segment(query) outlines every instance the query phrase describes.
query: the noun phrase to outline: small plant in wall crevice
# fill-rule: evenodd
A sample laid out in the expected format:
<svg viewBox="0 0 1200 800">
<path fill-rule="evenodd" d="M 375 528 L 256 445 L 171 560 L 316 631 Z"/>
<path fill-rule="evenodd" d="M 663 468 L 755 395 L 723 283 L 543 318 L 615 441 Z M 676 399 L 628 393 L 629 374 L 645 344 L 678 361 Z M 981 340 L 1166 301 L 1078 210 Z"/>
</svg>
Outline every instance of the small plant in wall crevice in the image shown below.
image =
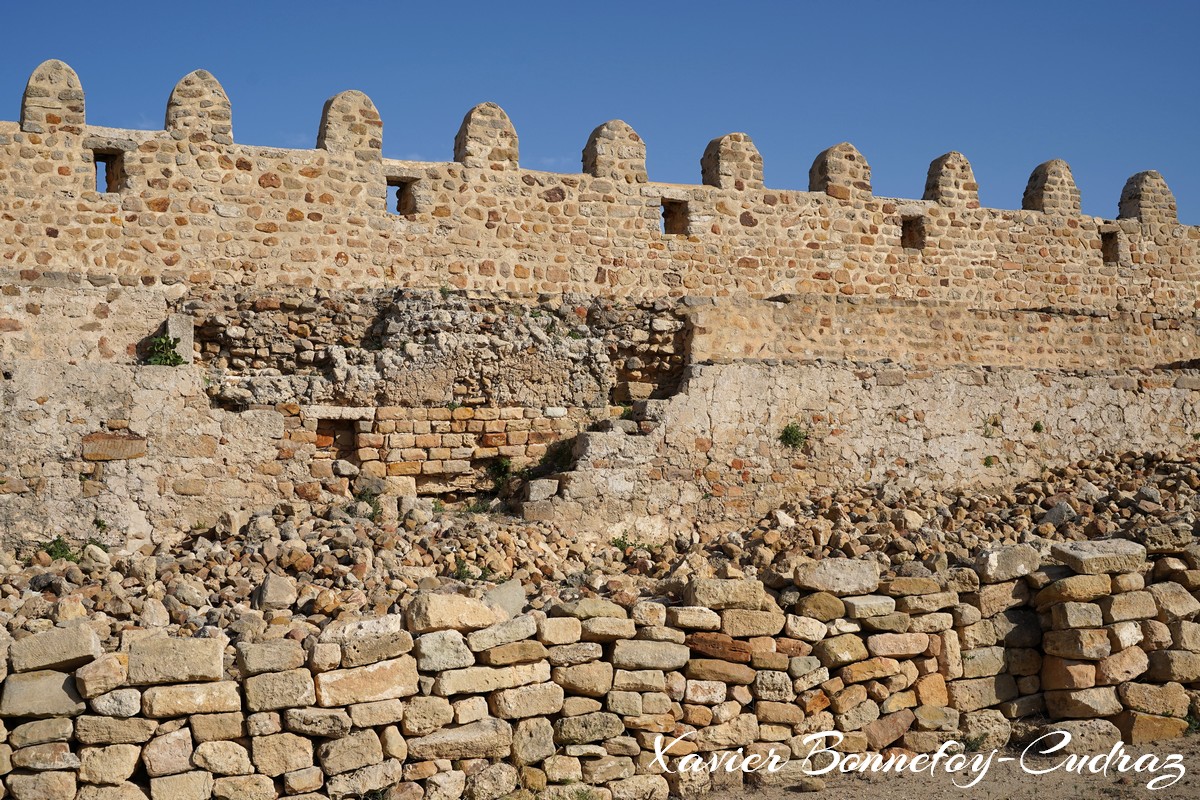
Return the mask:
<svg viewBox="0 0 1200 800">
<path fill-rule="evenodd" d="M 163 333 L 148 340 L 144 359 L 144 363 L 148 365 L 173 367 L 182 365 L 185 361 L 176 349 L 180 340 Z"/>
<path fill-rule="evenodd" d="M 796 422 L 791 422 L 786 425 L 779 434 L 779 440 L 784 446 L 795 449 L 803 447 L 807 443 L 809 432 Z"/>
</svg>

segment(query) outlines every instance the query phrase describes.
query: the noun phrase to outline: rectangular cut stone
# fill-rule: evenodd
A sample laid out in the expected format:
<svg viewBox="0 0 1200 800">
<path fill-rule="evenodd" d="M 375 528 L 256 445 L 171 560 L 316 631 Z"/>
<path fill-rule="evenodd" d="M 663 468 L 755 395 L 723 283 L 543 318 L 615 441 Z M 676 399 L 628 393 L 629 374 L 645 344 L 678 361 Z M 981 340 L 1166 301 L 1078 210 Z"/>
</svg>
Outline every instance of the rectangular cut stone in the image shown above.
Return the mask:
<svg viewBox="0 0 1200 800">
<path fill-rule="evenodd" d="M 898 674 L 901 670 L 900 662 L 895 659 L 886 657 L 874 657 L 865 660 L 850 664 L 842 668 L 838 674 L 843 682 L 851 684 L 874 680 L 880 680 Z"/>
<path fill-rule="evenodd" d="M 1110 576 L 1081 574 L 1059 579 L 1042 588 L 1034 599 L 1034 604 L 1040 611 L 1057 603 L 1068 602 L 1091 602 L 1110 593 L 1112 584 Z"/>
<path fill-rule="evenodd" d="M 219 681 L 223 676 L 223 643 L 216 639 L 179 639 L 162 636 L 153 636 L 135 641 L 129 648 L 128 681 L 131 685 L 147 685 L 177 683 L 191 683 L 201 681 Z"/>
<path fill-rule="evenodd" d="M 564 692 L 561 686 L 551 682 L 524 686 L 500 690 L 490 696 L 489 705 L 493 714 L 502 719 L 516 719 L 535 716 L 549 716 L 557 713 L 563 708 Z M 641 695 L 634 694 L 639 700 Z"/>
<path fill-rule="evenodd" d="M 305 663 L 305 653 L 300 643 L 290 639 L 280 639 L 261 643 L 238 643 L 237 648 L 237 664 L 243 676 L 251 676 L 267 672 L 279 672 L 299 668 Z"/>
<path fill-rule="evenodd" d="M 899 711 L 891 713 L 863 727 L 863 731 L 866 735 L 868 747 L 873 751 L 880 751 L 904 735 L 912 726 L 915 720 L 915 714 L 907 708 Z"/>
<path fill-rule="evenodd" d="M 1167 739 L 1171 739 L 1184 735 L 1189 726 L 1186 720 L 1162 716 L 1157 716 L 1126 710 L 1114 717 L 1113 721 L 1121 732 L 1123 741 L 1136 745 Z"/>
<path fill-rule="evenodd" d="M 101 642 L 95 631 L 86 624 L 75 624 L 65 628 L 55 628 L 14 641 L 8 649 L 13 672 L 25 672 L 44 669 L 59 670 L 69 670 L 87 663 L 101 655 Z"/>
<path fill-rule="evenodd" d="M 478 722 L 454 728 L 443 729 L 426 736 L 408 740 L 409 760 L 485 758 L 508 757 L 513 740 L 512 726 L 499 719 L 486 719 Z"/>
<path fill-rule="evenodd" d="M 960 599 L 956 592 L 939 592 L 934 594 L 922 595 L 909 595 L 898 598 L 896 604 L 896 609 L 901 612 L 912 614 L 922 614 L 934 612 L 957 605 Z"/>
<path fill-rule="evenodd" d="M 1074 542 L 1056 542 L 1051 547 L 1051 555 L 1078 574 L 1096 574 L 1134 572 L 1146 561 L 1146 549 L 1142 545 L 1122 539 Z"/>
<path fill-rule="evenodd" d="M 665 672 L 658 670 L 638 670 L 634 671 L 622 670 L 617 670 L 614 674 L 612 689 L 616 690 L 646 692 L 665 692 L 666 688 Z"/>
<path fill-rule="evenodd" d="M 168 776 L 151 778 L 150 782 L 151 794 L 151 800 L 211 800 L 214 786 L 214 779 L 211 773 L 204 771 L 193 771 Z"/>
<path fill-rule="evenodd" d="M 934 612 L 911 617 L 909 628 L 909 633 L 922 633 L 926 634 L 939 633 L 950 630 L 953 626 L 953 615 L 947 612 Z"/>
<path fill-rule="evenodd" d="M 149 741 L 158 727 L 157 721 L 139 718 L 119 719 L 95 716 L 83 716 L 76 720 L 75 737 L 81 744 L 90 745 L 129 744 L 140 744 Z"/>
<path fill-rule="evenodd" d="M 1196 600 L 1183 586 L 1171 581 L 1150 585 L 1147 589 L 1153 596 L 1158 607 L 1157 620 L 1166 623 L 1191 619 L 1200 613 L 1200 601 Z"/>
<path fill-rule="evenodd" d="M 1008 609 L 1023 605 L 1028 600 L 1030 593 L 1028 585 L 1022 580 L 981 586 L 977 592 L 964 595 L 963 600 L 979 609 L 981 616 L 985 618 L 994 616 Z"/>
<path fill-rule="evenodd" d="M 1189 683 L 1200 681 L 1200 653 L 1180 650 L 1157 650 L 1148 654 L 1149 666 L 1144 679 L 1157 682 L 1168 682 Z"/>
<path fill-rule="evenodd" d="M 241 711 L 242 705 L 240 687 L 234 680 L 220 682 L 151 687 L 144 692 L 142 698 L 143 715 L 153 718 L 168 718 L 192 715 Z"/>
<path fill-rule="evenodd" d="M 128 667 L 128 655 L 123 652 L 105 652 L 107 653 L 76 669 L 76 685 L 80 694 L 89 699 L 100 696 L 123 686 L 130 675 Z"/>
<path fill-rule="evenodd" d="M 749 638 L 763 636 L 775 636 L 782 630 L 786 622 L 786 618 L 784 614 L 766 611 L 735 609 L 730 609 L 720 612 L 722 623 L 721 631 L 727 635 L 736 638 Z"/>
<path fill-rule="evenodd" d="M 879 633 L 867 638 L 867 647 L 871 655 L 899 658 L 910 658 L 923 653 L 929 648 L 929 636 L 924 633 Z"/>
<path fill-rule="evenodd" d="M 990 584 L 1009 581 L 1025 576 L 1038 569 L 1040 565 L 1040 553 L 1031 545 L 1022 543 L 1015 545 L 989 548 L 979 553 L 976 558 L 975 568 L 983 582 Z"/>
<path fill-rule="evenodd" d="M 750 663 L 752 650 L 749 643 L 736 640 L 726 634 L 715 632 L 696 632 L 688 635 L 685 641 L 694 654 L 740 663 Z"/>
<path fill-rule="evenodd" d="M 1045 713 L 1045 705 L 1043 693 L 1031 694 L 998 704 L 996 708 L 1008 719 L 1013 720 Z"/>
<path fill-rule="evenodd" d="M 1005 648 L 997 646 L 962 651 L 963 673 L 963 678 L 967 679 L 991 676 L 1000 674 L 1005 668 Z"/>
<path fill-rule="evenodd" d="M 759 610 L 764 596 L 764 590 L 762 581 L 743 579 L 693 578 L 686 587 L 684 601 L 686 605 L 703 607 L 717 611 L 727 609 Z"/>
<path fill-rule="evenodd" d="M 1158 609 L 1153 594 L 1146 591 L 1133 591 L 1098 599 L 1097 604 L 1103 613 L 1103 620 L 1105 624 L 1111 624 L 1127 621 L 1153 618 L 1157 615 Z"/>
<path fill-rule="evenodd" d="M 315 676 L 315 692 L 318 705 L 324 707 L 341 706 L 407 697 L 417 693 L 418 687 L 418 676 L 415 658 L 406 655 L 396 659 L 377 662 L 369 665 L 320 673 Z"/>
<path fill-rule="evenodd" d="M 1043 694 L 1047 712 L 1052 719 L 1087 719 L 1112 716 L 1123 710 L 1114 687 L 1097 687 L 1086 689 L 1059 691 L 1048 691 Z"/>
<path fill-rule="evenodd" d="M 512 619 L 468 634 L 465 641 L 472 652 L 478 652 L 503 645 L 527 639 L 535 635 L 537 631 L 537 622 L 533 616 L 526 614 Z"/>
<path fill-rule="evenodd" d="M 253 712 L 310 706 L 316 702 L 313 676 L 306 667 L 279 672 L 262 673 L 249 678 L 245 681 L 244 686 L 247 708 Z"/>
<path fill-rule="evenodd" d="M 83 437 L 82 458 L 87 461 L 107 461 L 136 459 L 145 456 L 147 452 L 147 441 L 144 437 L 128 434 L 101 432 L 96 432 Z"/>
<path fill-rule="evenodd" d="M 687 663 L 690 657 L 690 649 L 685 645 L 662 642 L 631 640 L 621 640 L 614 643 L 611 658 L 614 668 L 626 670 L 636 670 L 647 669 L 667 671 L 682 669 Z"/>
<path fill-rule="evenodd" d="M 814 591 L 823 591 L 840 596 L 864 595 L 873 593 L 880 585 L 878 565 L 873 561 L 855 559 L 834 558 L 800 564 L 794 572 L 794 582 L 797 587 Z"/>
<path fill-rule="evenodd" d="M 1070 659 L 1087 660 L 1098 660 L 1111 654 L 1111 644 L 1106 630 L 1098 628 L 1096 629 L 1083 629 L 1046 632 L 1043 637 L 1043 649 L 1048 654 Z"/>
<path fill-rule="evenodd" d="M 689 630 L 714 631 L 720 629 L 721 619 L 718 613 L 708 608 L 693 606 L 676 606 L 666 608 L 667 624 L 675 628 Z"/>
<path fill-rule="evenodd" d="M 399 614 L 389 614 L 373 617 L 348 619 L 335 622 L 324 629 L 319 638 L 319 642 L 341 645 L 341 664 L 343 668 L 362 666 L 396 658 L 409 652 L 413 646 L 413 638 L 407 629 L 404 616 Z"/>
<path fill-rule="evenodd" d="M 4 682 L 0 700 L 0 717 L 15 718 L 39 718 L 76 716 L 83 713 L 86 707 L 77 691 L 74 679 L 70 674 L 51 670 L 39 670 L 10 675 Z"/>
<path fill-rule="evenodd" d="M 1043 660 L 1042 668 L 1040 674 L 1042 688 L 1052 690 L 1092 688 L 1096 682 L 1096 662 L 1065 659 L 1048 654 Z"/>
<path fill-rule="evenodd" d="M 1179 683 L 1170 683 L 1163 685 L 1127 682 L 1118 687 L 1118 694 L 1124 706 L 1135 711 L 1162 716 L 1185 717 L 1189 711 L 1190 699 L 1186 690 Z"/>
<path fill-rule="evenodd" d="M 951 707 L 965 713 L 984 709 L 1015 698 L 1020 694 L 1012 676 L 1003 674 L 993 677 L 950 681 L 947 687 Z"/>
<path fill-rule="evenodd" d="M 1103 625 L 1103 613 L 1099 605 L 1092 603 L 1067 602 L 1054 605 L 1050 609 L 1053 628 L 1057 630 L 1067 630 L 1077 628 L 1095 628 Z"/>
<path fill-rule="evenodd" d="M 550 664 L 545 661 L 534 663 L 495 668 L 479 666 L 443 672 L 434 683 L 433 691 L 435 695 L 446 697 L 457 694 L 476 694 L 517 687 L 533 683 L 543 683 L 550 680 Z"/>
<path fill-rule="evenodd" d="M 943 587 L 934 578 L 916 577 L 896 577 L 880 583 L 880 592 L 892 597 L 923 594 L 932 594 L 941 591 Z"/>
<path fill-rule="evenodd" d="M 862 595 L 842 598 L 848 616 L 853 619 L 883 616 L 893 613 L 896 608 L 896 599 L 885 595 Z"/>
</svg>

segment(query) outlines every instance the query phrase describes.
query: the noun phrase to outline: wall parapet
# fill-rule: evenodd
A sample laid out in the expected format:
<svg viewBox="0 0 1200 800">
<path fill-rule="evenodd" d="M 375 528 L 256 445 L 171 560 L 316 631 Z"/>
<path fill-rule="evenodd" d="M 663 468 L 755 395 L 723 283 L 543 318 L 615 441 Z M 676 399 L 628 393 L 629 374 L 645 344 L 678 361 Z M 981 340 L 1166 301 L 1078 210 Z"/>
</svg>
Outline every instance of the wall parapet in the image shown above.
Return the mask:
<svg viewBox="0 0 1200 800">
<path fill-rule="evenodd" d="M 934 159 L 922 200 L 885 198 L 873 194 L 868 161 L 848 142 L 831 147 L 815 159 L 805 192 L 765 187 L 762 159 L 749 135 L 737 132 L 712 140 L 700 158 L 701 184 L 684 186 L 651 182 L 646 175 L 646 143 L 625 123 L 613 120 L 593 130 L 583 150 L 581 173 L 559 174 L 521 168 L 516 128 L 501 108 L 486 102 L 469 111 L 455 139 L 452 162 L 413 162 L 382 158 L 384 122 L 366 94 L 345 91 L 325 103 L 314 150 L 250 147 L 233 139 L 231 102 L 214 76 L 200 69 L 182 79 L 171 94 L 163 132 L 90 127 L 79 77 L 61 61 L 47 61 L 30 78 L 19 123 L 0 123 L 0 226 L 7 260 L 23 269 L 75 270 L 152 279 L 172 272 L 193 285 L 403 286 L 472 288 L 518 293 L 579 292 L 629 296 L 797 292 L 925 298 L 1003 307 L 1023 295 L 1037 303 L 1111 307 L 1119 301 L 1188 315 L 1196 310 L 1200 229 L 1179 225 L 1173 197 L 1158 172 L 1138 173 L 1124 188 L 1115 220 L 1081 215 L 1077 190 L 1065 162 L 1049 161 L 1034 170 L 1019 211 L 981 208 L 970 164 L 959 152 Z M 1005 273 L 1003 263 L 1017 264 L 1021 274 Z"/>
</svg>

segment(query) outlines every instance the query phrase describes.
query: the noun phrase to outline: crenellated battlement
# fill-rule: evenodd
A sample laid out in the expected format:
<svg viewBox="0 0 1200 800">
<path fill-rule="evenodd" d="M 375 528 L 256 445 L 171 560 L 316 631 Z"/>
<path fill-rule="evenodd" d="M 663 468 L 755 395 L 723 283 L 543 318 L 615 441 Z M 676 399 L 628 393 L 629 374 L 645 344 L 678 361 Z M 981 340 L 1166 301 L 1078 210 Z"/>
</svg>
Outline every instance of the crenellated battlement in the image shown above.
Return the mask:
<svg viewBox="0 0 1200 800">
<path fill-rule="evenodd" d="M 516 126 L 499 106 L 485 102 L 468 111 L 453 141 L 453 162 L 413 162 L 383 158 L 383 121 L 369 97 L 356 90 L 336 95 L 324 105 L 314 150 L 239 145 L 234 135 L 232 105 L 216 77 L 201 69 L 182 78 L 170 94 L 161 132 L 89 126 L 83 85 L 69 65 L 51 59 L 38 67 L 28 81 L 18 123 L 0 123 L 0 259 L 11 268 L 68 272 L 147 283 L 183 281 L 195 285 L 289 285 L 322 287 L 441 286 L 516 294 L 573 292 L 620 297 L 816 294 L 941 301 L 987 309 L 1061 307 L 1192 315 L 1200 302 L 1200 228 L 1179 225 L 1173 195 L 1158 172 L 1139 172 L 1124 186 L 1115 220 L 1083 215 L 1070 167 L 1056 159 L 1034 168 L 1019 209 L 984 209 L 970 163 L 962 153 L 950 152 L 932 161 L 921 200 L 876 197 L 868 161 L 851 143 L 836 144 L 813 161 L 806 190 L 778 190 L 764 185 L 762 158 L 748 134 L 734 133 L 713 139 L 703 151 L 698 185 L 662 184 L 647 179 L 645 142 L 624 121 L 612 120 L 591 131 L 582 152 L 582 173 L 560 174 L 521 168 Z"/>
</svg>

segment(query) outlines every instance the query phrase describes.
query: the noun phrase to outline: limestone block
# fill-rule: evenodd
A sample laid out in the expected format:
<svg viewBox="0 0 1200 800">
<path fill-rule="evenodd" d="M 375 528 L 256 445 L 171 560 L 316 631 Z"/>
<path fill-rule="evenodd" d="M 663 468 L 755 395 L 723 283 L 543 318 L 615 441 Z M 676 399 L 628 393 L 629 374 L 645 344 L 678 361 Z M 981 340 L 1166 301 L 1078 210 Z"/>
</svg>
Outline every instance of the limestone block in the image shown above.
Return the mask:
<svg viewBox="0 0 1200 800">
<path fill-rule="evenodd" d="M 384 759 L 381 742 L 377 733 L 373 730 L 364 730 L 352 733 L 344 737 L 322 743 L 317 748 L 317 756 L 322 768 L 327 775 L 335 775 L 359 769 L 366 766 L 382 763 Z"/>
<path fill-rule="evenodd" d="M 88 663 L 101 655 L 101 642 L 95 631 L 87 625 L 77 624 L 62 628 L 54 628 L 13 641 L 8 650 L 12 672 L 27 672 L 37 670 L 54 670 L 67 671 Z"/>
<path fill-rule="evenodd" d="M 102 654 L 94 660 L 77 668 L 75 672 L 75 680 L 78 691 L 84 698 L 91 699 L 118 689 L 126 683 L 128 675 L 126 654 Z"/>
<path fill-rule="evenodd" d="M 687 606 L 700 607 L 716 611 L 732 609 L 760 610 L 764 596 L 763 582 L 757 580 L 739 579 L 693 578 L 686 587 L 684 601 Z"/>
<path fill-rule="evenodd" d="M 231 741 L 209 741 L 201 743 L 196 747 L 192 757 L 192 765 L 217 775 L 248 775 L 254 771 L 248 751 L 242 745 Z"/>
<path fill-rule="evenodd" d="M 117 786 L 130 779 L 136 768 L 142 753 L 142 747 L 131 744 L 122 744 L 103 747 L 86 747 L 81 749 L 79 753 L 80 764 L 79 779 L 81 783 Z"/>
<path fill-rule="evenodd" d="M 1134 542 L 1121 539 L 1112 540 L 1095 540 L 1082 542 L 1054 542 L 1051 547 L 1051 552 L 1054 557 L 1078 574 L 1098 574 L 1135 572 L 1145 560 L 1146 548 Z"/>
<path fill-rule="evenodd" d="M 690 658 L 690 649 L 684 645 L 661 642 L 630 640 L 621 640 L 614 643 L 611 658 L 614 667 L 625 670 L 640 670 L 645 669 L 669 671 L 685 668 Z"/>
<path fill-rule="evenodd" d="M 282 672 L 299 668 L 305 664 L 305 653 L 299 642 L 289 639 L 280 639 L 272 641 L 257 643 L 240 642 L 236 648 L 237 657 L 236 662 L 243 676 L 247 677 L 269 672 Z"/>
<path fill-rule="evenodd" d="M 1029 574 L 1039 568 L 1041 560 L 1039 551 L 1030 544 L 1018 544 L 1010 546 L 990 548 L 982 551 L 976 556 L 975 567 L 984 583 L 999 583 L 1013 580 Z"/>
<path fill-rule="evenodd" d="M 1046 691 L 1045 698 L 1047 711 L 1052 718 L 1085 719 L 1111 716 L 1120 712 L 1122 708 L 1115 689 L 1111 687 L 1095 687 L 1097 688 L 1056 691 Z"/>
<path fill-rule="evenodd" d="M 470 631 L 489 627 L 506 619 L 504 612 L 487 605 L 483 601 L 459 595 L 423 593 L 417 595 L 408 607 L 406 616 L 409 631 L 420 634 L 438 630 Z"/>
<path fill-rule="evenodd" d="M 513 739 L 512 725 L 499 719 L 486 719 L 459 727 L 440 730 L 427 736 L 407 740 L 410 760 L 486 758 L 499 758 L 509 754 Z"/>
<path fill-rule="evenodd" d="M 266 711 L 309 706 L 316 702 L 315 686 L 312 674 L 306 667 L 279 672 L 267 672 L 255 675 L 247 679 L 243 684 L 246 704 L 247 708 L 252 712 Z"/>
<path fill-rule="evenodd" d="M 62 716 L 76 716 L 85 712 L 86 706 L 76 690 L 74 677 L 67 673 L 50 670 L 40 670 L 10 675 L 4 682 L 0 700 L 0 717 L 13 717 L 42 718 Z"/>
<path fill-rule="evenodd" d="M 812 591 L 825 592 L 840 596 L 864 595 L 873 593 L 880 586 L 878 565 L 872 561 L 853 559 L 826 559 L 802 564 L 797 567 L 793 577 L 796 587 Z"/>
<path fill-rule="evenodd" d="M 529 614 L 524 614 L 486 628 L 471 632 L 466 638 L 468 648 L 473 652 L 477 652 L 528 639 L 536 634 L 538 625 L 535 617 Z"/>
<path fill-rule="evenodd" d="M 216 639 L 177 639 L 160 636 L 138 639 L 129 647 L 128 666 L 128 680 L 131 685 L 145 685 L 207 681 L 219 681 L 223 676 L 223 643 Z"/>
<path fill-rule="evenodd" d="M 551 682 L 501 690 L 492 694 L 489 699 L 489 706 L 492 714 L 503 719 L 517 719 L 534 716 L 549 716 L 557 713 L 562 709 L 564 697 L 563 687 Z"/>
<path fill-rule="evenodd" d="M 149 687 L 142 695 L 143 715 L 153 718 L 166 718 L 192 715 L 241 711 L 242 701 L 239 684 L 233 681 L 222 682 Z"/>
<path fill-rule="evenodd" d="M 340 706 L 406 697 L 415 694 L 418 688 L 418 676 L 415 658 L 406 655 L 398 658 L 374 663 L 369 665 L 320 673 L 315 676 L 315 692 L 318 706 L 326 707 Z"/>
</svg>

